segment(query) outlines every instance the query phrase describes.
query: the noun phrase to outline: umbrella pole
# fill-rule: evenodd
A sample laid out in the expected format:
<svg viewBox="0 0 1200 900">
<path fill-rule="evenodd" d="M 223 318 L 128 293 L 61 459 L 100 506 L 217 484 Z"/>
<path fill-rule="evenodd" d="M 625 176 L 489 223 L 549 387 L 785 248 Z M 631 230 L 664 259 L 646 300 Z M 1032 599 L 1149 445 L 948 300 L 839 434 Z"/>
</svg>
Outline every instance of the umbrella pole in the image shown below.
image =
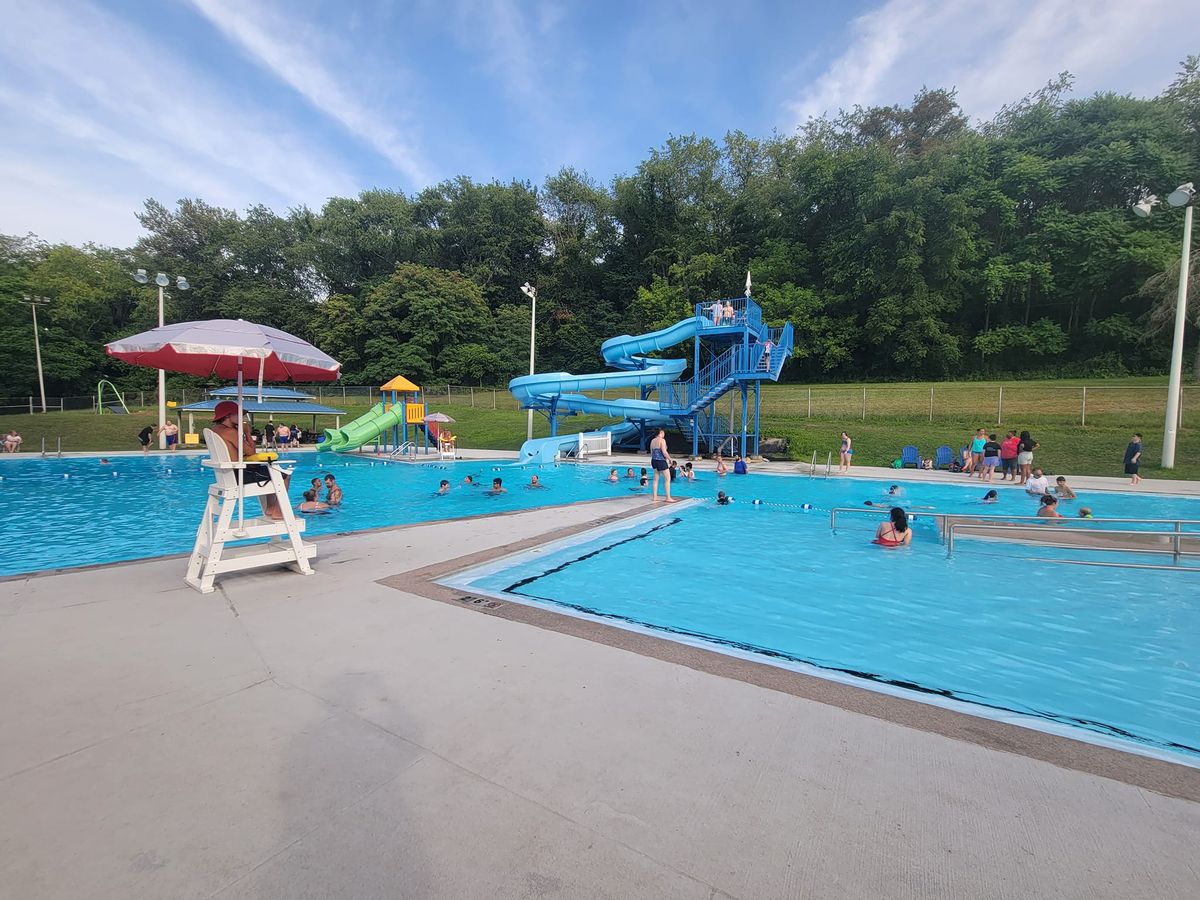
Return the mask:
<svg viewBox="0 0 1200 900">
<path fill-rule="evenodd" d="M 237 533 L 244 534 L 243 518 L 244 510 L 244 468 L 240 465 L 244 462 L 243 443 L 243 358 L 238 356 L 237 399 L 238 410 L 237 415 L 238 475 L 239 490 L 238 495 L 238 524 Z"/>
</svg>

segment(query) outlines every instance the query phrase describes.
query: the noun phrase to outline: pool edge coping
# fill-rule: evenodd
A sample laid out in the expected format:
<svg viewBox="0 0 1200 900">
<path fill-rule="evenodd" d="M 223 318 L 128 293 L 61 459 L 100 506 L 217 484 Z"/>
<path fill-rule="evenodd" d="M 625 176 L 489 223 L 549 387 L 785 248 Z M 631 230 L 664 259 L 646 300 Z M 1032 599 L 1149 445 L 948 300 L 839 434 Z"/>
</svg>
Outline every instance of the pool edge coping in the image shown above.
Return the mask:
<svg viewBox="0 0 1200 900">
<path fill-rule="evenodd" d="M 1173 798 L 1200 803 L 1200 768 L 981 716 L 729 654 L 642 631 L 633 630 L 537 606 L 502 600 L 441 583 L 441 579 L 537 547 L 630 519 L 662 507 L 640 504 L 633 508 L 609 514 L 593 520 L 377 579 L 380 585 L 442 603 L 585 640 L 834 707 L 909 728 L 1052 764 L 1058 767 L 1113 780 Z"/>
</svg>

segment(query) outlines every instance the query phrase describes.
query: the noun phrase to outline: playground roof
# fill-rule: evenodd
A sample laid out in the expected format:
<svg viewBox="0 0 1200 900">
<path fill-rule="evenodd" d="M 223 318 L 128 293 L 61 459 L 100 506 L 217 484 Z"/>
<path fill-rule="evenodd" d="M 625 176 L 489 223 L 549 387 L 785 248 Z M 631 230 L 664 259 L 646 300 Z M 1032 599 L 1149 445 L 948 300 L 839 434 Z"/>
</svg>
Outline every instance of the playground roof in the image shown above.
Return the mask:
<svg viewBox="0 0 1200 900">
<path fill-rule="evenodd" d="M 398 375 L 384 384 L 380 386 L 380 390 L 408 391 L 413 392 L 418 392 L 422 389 L 406 378 Z"/>
<path fill-rule="evenodd" d="M 345 410 L 333 408 L 316 403 L 291 400 L 268 400 L 264 389 L 264 400 L 261 404 L 253 397 L 243 397 L 243 408 L 246 413 L 255 414 L 279 414 L 285 417 L 296 415 L 346 415 Z M 220 401 L 215 398 L 176 408 L 178 412 L 211 412 Z"/>
<path fill-rule="evenodd" d="M 311 400 L 315 397 L 308 393 L 292 388 L 284 387 L 264 386 L 262 390 L 263 399 L 280 400 Z M 232 385 L 207 391 L 210 397 L 227 398 L 237 398 L 237 385 Z M 258 393 L 257 385 L 248 385 L 242 390 L 245 395 L 253 394 L 257 399 Z"/>
</svg>

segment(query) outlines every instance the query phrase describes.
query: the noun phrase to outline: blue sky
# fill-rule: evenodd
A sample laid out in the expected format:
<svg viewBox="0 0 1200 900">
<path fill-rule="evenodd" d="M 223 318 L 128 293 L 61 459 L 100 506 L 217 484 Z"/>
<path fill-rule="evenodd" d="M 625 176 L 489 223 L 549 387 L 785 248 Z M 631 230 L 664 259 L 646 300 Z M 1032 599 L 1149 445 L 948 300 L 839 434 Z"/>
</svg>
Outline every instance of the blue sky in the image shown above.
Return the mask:
<svg viewBox="0 0 1200 900">
<path fill-rule="evenodd" d="M 378 186 L 411 192 L 463 173 L 477 180 L 520 178 L 538 183 L 564 165 L 575 166 L 603 182 L 628 171 L 671 134 L 788 133 L 809 116 L 857 104 L 904 103 L 923 86 L 956 86 L 967 114 L 978 120 L 1068 69 L 1077 76 L 1077 94 L 1107 89 L 1149 96 L 1168 84 L 1185 54 L 1200 51 L 1200 4 L 1160 0 L 1001 0 L 852 0 L 848 2 L 516 2 L 512 0 L 346 0 L 340 3 L 311 0 L 5 0 L 0 59 L 0 233 L 34 232 L 49 240 L 127 245 L 141 233 L 133 215 L 149 195 L 168 203 L 190 195 L 237 210 L 261 202 L 279 211 Z"/>
</svg>

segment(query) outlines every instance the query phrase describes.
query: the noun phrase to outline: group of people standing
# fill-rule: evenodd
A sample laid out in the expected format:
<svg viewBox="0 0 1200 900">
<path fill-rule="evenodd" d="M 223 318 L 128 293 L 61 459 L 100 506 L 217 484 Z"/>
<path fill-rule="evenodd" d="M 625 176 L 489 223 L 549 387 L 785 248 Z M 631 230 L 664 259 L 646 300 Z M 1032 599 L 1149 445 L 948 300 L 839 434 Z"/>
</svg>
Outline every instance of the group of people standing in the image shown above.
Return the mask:
<svg viewBox="0 0 1200 900">
<path fill-rule="evenodd" d="M 995 469 L 1000 468 L 1001 474 L 1000 481 L 1020 479 L 1018 484 L 1025 485 L 1031 475 L 1034 451 L 1040 448 L 1040 444 L 1032 438 L 1028 431 L 1008 431 L 1003 441 L 998 441 L 995 433 L 989 434 L 985 428 L 979 428 L 963 450 L 963 471 L 968 477 L 975 475 L 985 482 L 992 482 Z"/>
</svg>

